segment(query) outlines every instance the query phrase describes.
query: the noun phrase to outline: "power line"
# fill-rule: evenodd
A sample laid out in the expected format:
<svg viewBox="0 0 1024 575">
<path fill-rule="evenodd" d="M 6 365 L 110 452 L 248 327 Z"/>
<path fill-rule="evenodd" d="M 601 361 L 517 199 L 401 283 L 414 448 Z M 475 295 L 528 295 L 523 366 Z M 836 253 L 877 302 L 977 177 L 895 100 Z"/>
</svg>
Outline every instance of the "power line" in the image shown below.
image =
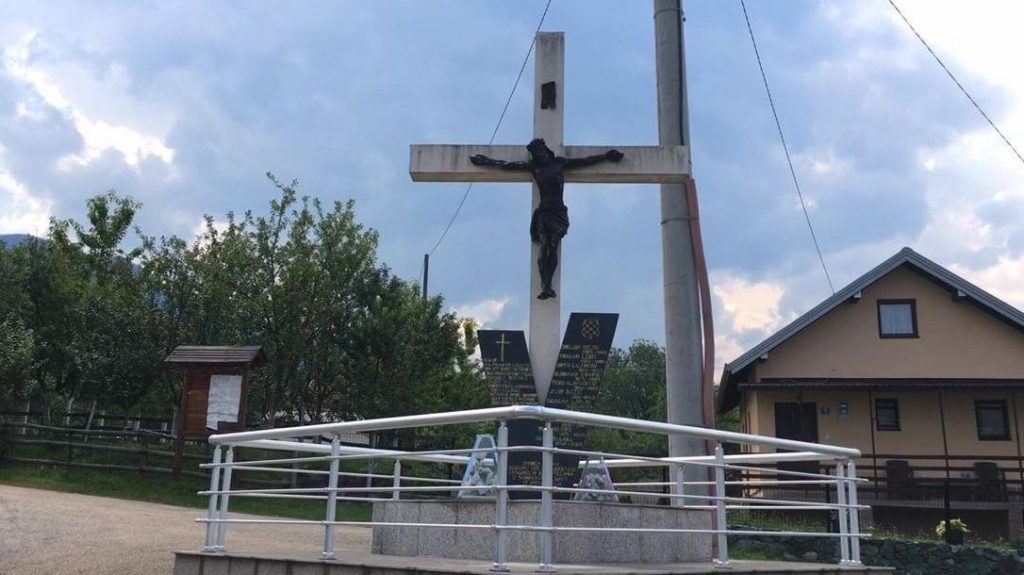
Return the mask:
<svg viewBox="0 0 1024 575">
<path fill-rule="evenodd" d="M 552 0 L 547 0 L 544 10 L 541 16 L 530 44 L 509 95 L 505 103 L 487 144 L 492 145 L 510 105 L 513 97 L 519 84 L 533 50 L 535 43 L 536 36 L 543 24 L 551 4 Z M 442 233 L 428 254 L 433 255 L 445 238 L 462 209 L 475 182 L 469 182 L 459 203 Z"/>
<path fill-rule="evenodd" d="M 949 77 L 974 107 L 1018 158 L 1024 164 L 1024 158 L 1021 154 L 968 92 L 965 88 L 911 23 L 893 0 L 889 0 L 890 4 L 912 32 L 923 45 Z"/>
<path fill-rule="evenodd" d="M 830 289 L 834 295 L 835 290 L 822 254 L 819 243 L 813 228 L 801 189 L 788 148 L 770 89 L 763 64 L 751 25 L 747 9 L 744 0 L 740 0 L 747 27 L 768 99 L 792 178 L 816 252 Z"/>
</svg>

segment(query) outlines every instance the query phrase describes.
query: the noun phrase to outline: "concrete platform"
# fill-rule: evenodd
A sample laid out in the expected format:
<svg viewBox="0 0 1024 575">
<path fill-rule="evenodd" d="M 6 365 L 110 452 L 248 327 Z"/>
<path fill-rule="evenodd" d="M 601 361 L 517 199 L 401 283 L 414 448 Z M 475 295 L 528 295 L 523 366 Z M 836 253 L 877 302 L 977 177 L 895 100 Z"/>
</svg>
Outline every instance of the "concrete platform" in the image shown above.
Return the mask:
<svg viewBox="0 0 1024 575">
<path fill-rule="evenodd" d="M 493 575 L 490 562 L 419 557 L 403 557 L 369 554 L 352 554 L 335 561 L 322 561 L 306 558 L 244 554 L 240 553 L 204 554 L 193 552 L 177 552 L 173 575 Z M 761 561 L 732 561 L 727 569 L 717 569 L 710 563 L 582 565 L 557 565 L 554 572 L 564 575 L 708 575 L 717 574 L 748 575 L 891 575 L 893 568 L 879 567 L 840 567 L 836 565 Z M 509 572 L 513 574 L 534 574 L 537 567 L 536 563 L 508 563 Z"/>
<path fill-rule="evenodd" d="M 711 526 L 711 511 L 675 507 L 558 500 L 553 503 L 553 524 L 558 527 L 601 528 L 620 528 L 628 531 L 609 532 L 559 531 L 553 537 L 553 564 L 599 563 L 660 564 L 689 562 L 708 563 L 712 556 L 712 536 L 706 533 L 687 534 L 629 531 L 637 529 L 678 529 L 709 530 Z M 443 527 L 397 526 L 374 525 L 371 550 L 382 555 L 429 557 L 489 561 L 494 557 L 494 533 L 490 530 Z M 493 525 L 495 520 L 494 500 L 468 499 L 398 500 L 373 503 L 373 521 L 399 524 Z M 507 560 L 524 563 L 540 562 L 540 536 L 537 531 L 508 531 Z M 540 525 L 540 502 L 536 500 L 509 501 L 508 525 Z"/>
</svg>

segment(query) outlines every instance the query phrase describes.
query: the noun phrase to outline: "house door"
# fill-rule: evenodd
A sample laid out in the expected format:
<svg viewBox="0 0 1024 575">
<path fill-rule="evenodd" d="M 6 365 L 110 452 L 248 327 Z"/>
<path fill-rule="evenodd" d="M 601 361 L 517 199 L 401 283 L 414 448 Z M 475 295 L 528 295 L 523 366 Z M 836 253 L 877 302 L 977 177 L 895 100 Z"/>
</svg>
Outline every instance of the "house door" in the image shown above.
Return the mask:
<svg viewBox="0 0 1024 575">
<path fill-rule="evenodd" d="M 817 408 L 815 403 L 793 402 L 775 402 L 775 434 L 777 438 L 817 443 L 818 439 L 817 418 Z M 820 473 L 818 462 L 810 462 L 790 462 L 778 464 L 778 468 L 783 470 L 810 473 Z M 799 477 L 789 476 L 780 476 L 779 480 L 794 479 L 799 479 Z M 789 450 L 778 449 L 779 452 L 784 452 Z"/>
<path fill-rule="evenodd" d="M 815 403 L 805 403 L 775 402 L 775 437 L 783 439 L 788 439 L 809 442 L 818 442 L 817 417 L 817 408 Z"/>
</svg>

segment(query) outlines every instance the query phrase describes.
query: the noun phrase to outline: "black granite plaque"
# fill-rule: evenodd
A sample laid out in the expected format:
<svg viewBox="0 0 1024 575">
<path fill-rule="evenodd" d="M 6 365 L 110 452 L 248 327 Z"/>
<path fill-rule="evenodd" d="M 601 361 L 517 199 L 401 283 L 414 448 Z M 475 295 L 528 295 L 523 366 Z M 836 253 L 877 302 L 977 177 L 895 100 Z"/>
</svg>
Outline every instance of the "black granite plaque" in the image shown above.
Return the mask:
<svg viewBox="0 0 1024 575">
<path fill-rule="evenodd" d="M 601 378 L 606 366 L 618 319 L 618 314 L 596 313 L 573 313 L 570 317 L 545 403 L 549 407 L 592 413 L 596 406 Z M 588 429 L 580 425 L 556 423 L 553 430 L 555 446 L 564 449 L 585 449 Z M 554 485 L 561 487 L 572 487 L 579 475 L 579 455 L 564 454 L 555 456 L 554 475 Z"/>
<path fill-rule="evenodd" d="M 537 405 L 538 401 L 525 337 L 523 331 L 495 330 L 479 330 L 478 335 L 484 372 L 489 388 L 492 406 L 527 405 Z M 541 460 L 539 452 L 509 452 L 508 457 L 508 485 L 540 485 Z M 542 446 L 541 424 L 538 420 L 520 420 L 508 422 L 508 446 Z M 539 498 L 539 492 L 519 491 L 512 490 L 509 496 L 514 499 Z"/>
<path fill-rule="evenodd" d="M 618 318 L 618 314 L 573 313 L 570 317 L 545 404 L 550 407 L 593 413 L 597 400 L 600 380 L 606 365 Z M 493 406 L 521 405 L 538 405 L 537 395 L 524 334 L 520 331 L 496 330 L 482 330 L 478 333 L 484 372 L 488 383 Z M 508 455 L 509 485 L 540 485 L 541 458 L 539 453 L 513 452 Z M 535 420 L 509 421 L 509 446 L 542 446 L 542 422 Z M 553 424 L 555 447 L 566 449 L 584 449 L 586 445 L 586 427 L 568 424 Z M 578 467 L 579 455 L 562 454 L 554 457 L 554 486 L 571 487 L 576 483 L 580 471 Z M 539 498 L 540 492 L 512 491 L 509 496 L 515 499 Z M 559 494 L 558 498 L 569 498 L 571 494 Z"/>
<path fill-rule="evenodd" d="M 484 373 L 488 384 L 492 406 L 527 405 L 537 405 L 538 401 L 525 337 L 523 331 L 497 330 L 479 330 L 478 336 Z"/>
</svg>

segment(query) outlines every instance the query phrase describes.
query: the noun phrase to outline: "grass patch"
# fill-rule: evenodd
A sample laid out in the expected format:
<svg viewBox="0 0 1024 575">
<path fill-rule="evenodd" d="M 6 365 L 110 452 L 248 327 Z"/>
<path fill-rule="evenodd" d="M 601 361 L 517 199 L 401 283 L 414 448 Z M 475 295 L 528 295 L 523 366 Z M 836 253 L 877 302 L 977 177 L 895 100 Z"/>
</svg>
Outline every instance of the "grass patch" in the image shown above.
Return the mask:
<svg viewBox="0 0 1024 575">
<path fill-rule="evenodd" d="M 738 549 L 734 549 L 730 548 L 729 553 L 729 558 L 734 560 L 757 561 L 783 561 L 782 557 L 763 550 L 746 548 Z"/>
<path fill-rule="evenodd" d="M 7 467 L 0 467 L 0 484 L 109 497 L 193 508 L 206 508 L 209 501 L 208 497 L 199 496 L 196 492 L 209 488 L 209 482 L 196 478 L 174 478 L 168 475 L 139 473 L 126 471 L 100 471 L 49 466 L 16 465 Z M 299 519 L 322 520 L 325 512 L 325 501 L 231 497 L 230 511 L 237 512 Z M 338 520 L 349 521 L 369 521 L 371 514 L 370 505 L 338 501 Z"/>
<path fill-rule="evenodd" d="M 796 531 L 814 533 L 819 533 L 827 531 L 827 517 L 823 512 L 814 517 L 804 515 L 756 512 L 737 510 L 728 510 L 727 515 L 727 523 L 731 526 L 743 526 L 766 531 Z"/>
</svg>

